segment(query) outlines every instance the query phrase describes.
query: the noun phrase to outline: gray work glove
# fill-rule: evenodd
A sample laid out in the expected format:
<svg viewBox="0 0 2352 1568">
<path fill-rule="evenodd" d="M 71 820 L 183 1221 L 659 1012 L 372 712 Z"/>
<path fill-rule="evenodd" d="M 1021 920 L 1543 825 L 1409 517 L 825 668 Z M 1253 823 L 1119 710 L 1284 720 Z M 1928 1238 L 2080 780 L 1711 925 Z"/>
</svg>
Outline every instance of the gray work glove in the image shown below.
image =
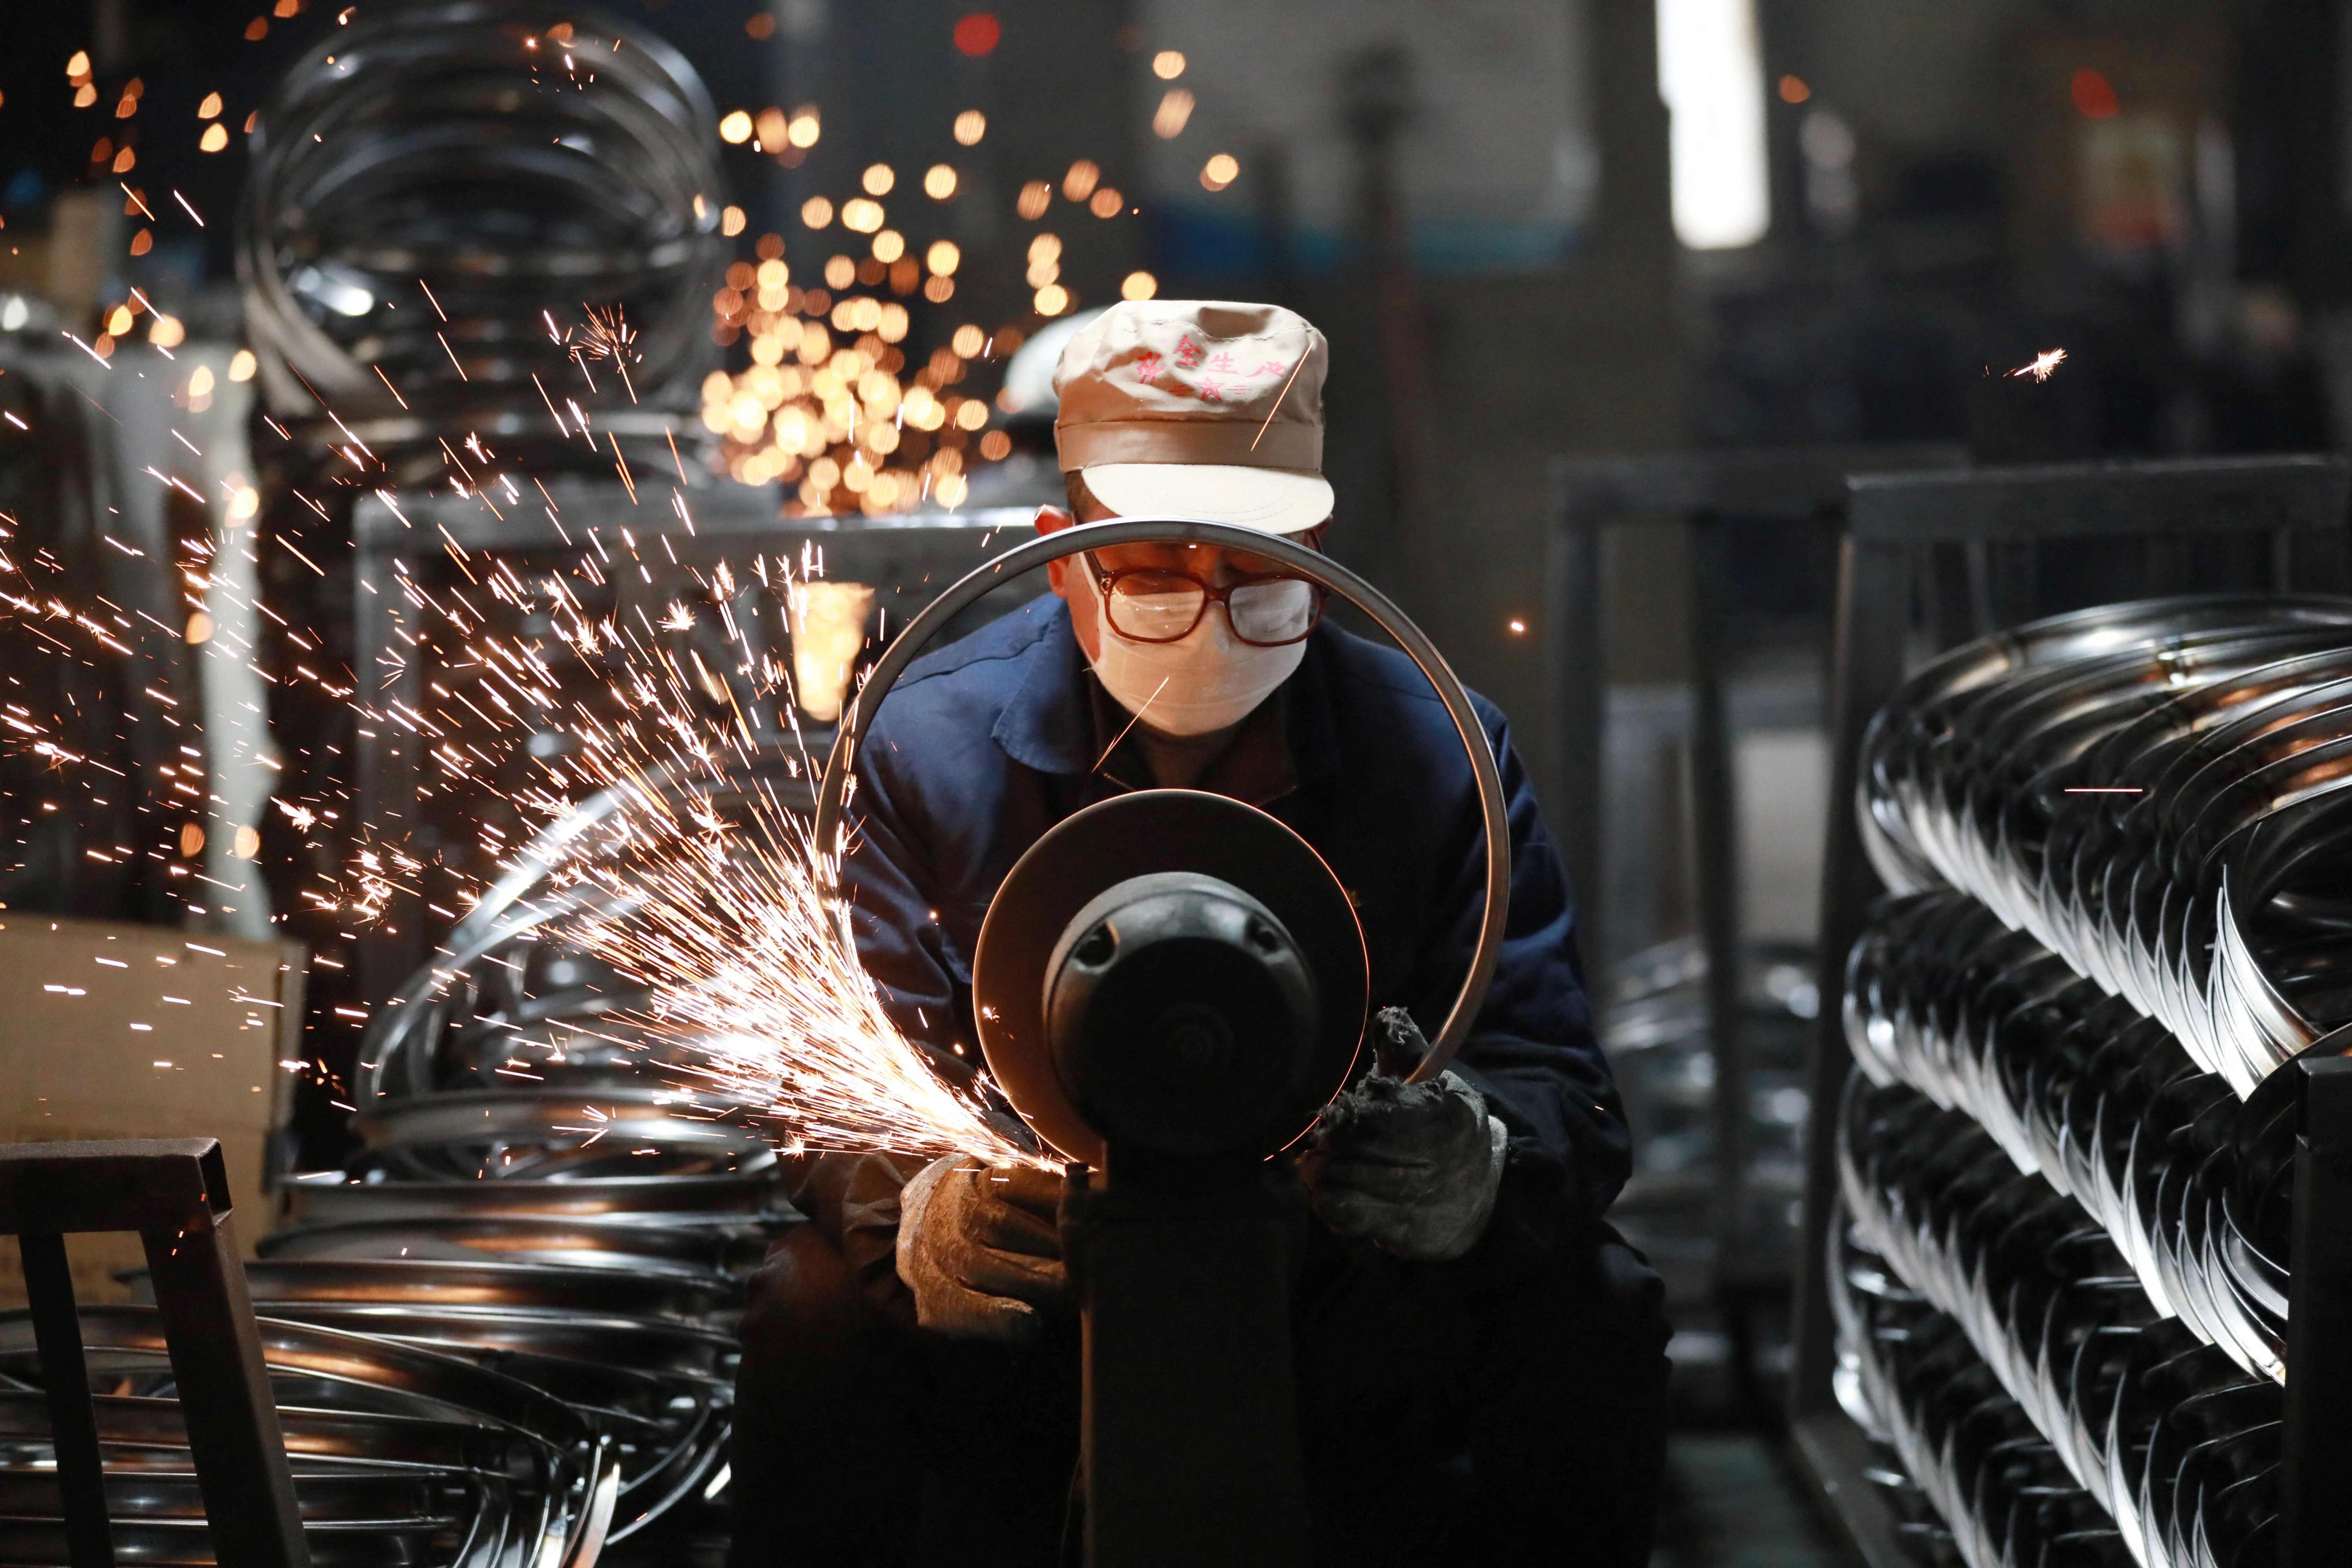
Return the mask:
<svg viewBox="0 0 2352 1568">
<path fill-rule="evenodd" d="M 913 1295 L 919 1325 L 950 1337 L 1011 1342 L 1033 1342 L 1044 1327 L 1038 1309 L 1067 1302 L 1070 1286 L 1061 1254 L 1056 1215 L 1063 1182 L 1057 1175 L 1028 1167 L 982 1167 L 968 1156 L 953 1155 L 935 1161 L 917 1173 L 903 1189 L 896 1257 L 898 1273 Z"/>
<path fill-rule="evenodd" d="M 1315 1213 L 1338 1235 L 1366 1239 L 1412 1261 L 1444 1261 L 1461 1257 L 1477 1243 L 1492 1215 L 1505 1163 L 1507 1131 L 1502 1122 L 1487 1113 L 1482 1095 L 1450 1070 L 1427 1082 L 1407 1084 L 1402 1077 L 1426 1050 L 1418 1030 L 1400 1008 L 1382 1012 L 1374 1029 L 1381 1065 L 1324 1109 L 1302 1169 Z"/>
</svg>

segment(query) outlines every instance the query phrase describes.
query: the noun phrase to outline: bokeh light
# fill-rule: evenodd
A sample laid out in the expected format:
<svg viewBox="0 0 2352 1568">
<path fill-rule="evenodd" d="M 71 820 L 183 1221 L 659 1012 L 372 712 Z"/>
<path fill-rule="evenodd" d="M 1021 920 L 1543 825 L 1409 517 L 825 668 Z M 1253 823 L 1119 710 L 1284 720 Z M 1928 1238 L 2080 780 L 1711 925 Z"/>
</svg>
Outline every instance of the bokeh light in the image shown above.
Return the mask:
<svg viewBox="0 0 2352 1568">
<path fill-rule="evenodd" d="M 1184 89 L 1173 89 L 1164 94 L 1154 114 L 1152 127 L 1155 134 L 1161 139 L 1172 139 L 1185 129 L 1195 105 L 1194 96 Z"/>
<path fill-rule="evenodd" d="M 956 48 L 969 58 L 983 58 L 994 51 L 1002 38 L 1002 26 L 994 15 L 983 12 L 967 14 L 955 24 L 952 37 Z"/>
</svg>

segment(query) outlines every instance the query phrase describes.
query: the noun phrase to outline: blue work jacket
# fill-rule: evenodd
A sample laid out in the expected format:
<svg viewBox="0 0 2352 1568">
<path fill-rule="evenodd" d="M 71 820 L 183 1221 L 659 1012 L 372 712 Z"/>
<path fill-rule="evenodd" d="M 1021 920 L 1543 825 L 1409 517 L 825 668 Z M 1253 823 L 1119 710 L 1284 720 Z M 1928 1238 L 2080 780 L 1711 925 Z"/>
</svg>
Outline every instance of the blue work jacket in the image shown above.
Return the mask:
<svg viewBox="0 0 2352 1568">
<path fill-rule="evenodd" d="M 845 865 L 858 951 L 895 1023 L 956 1066 L 978 1061 L 970 963 L 990 901 L 1009 868 L 1037 838 L 1069 814 L 1126 787 L 1099 759 L 1098 692 L 1061 599 L 1048 595 L 913 664 L 885 696 L 856 764 L 856 840 Z M 1483 836 L 1473 773 L 1444 708 L 1411 659 L 1325 621 L 1311 636 L 1302 663 L 1279 693 L 1279 735 L 1288 759 L 1257 804 L 1302 836 L 1328 863 L 1354 900 L 1368 948 L 1372 1006 L 1403 1005 L 1433 1037 L 1455 996 L 1474 946 L 1484 891 Z M 1594 1034 L 1574 942 L 1574 910 L 1567 879 L 1500 710 L 1477 700 L 1507 799 L 1513 867 L 1506 942 L 1484 1006 L 1454 1064 L 1511 1132 L 1512 1191 L 1550 1211 L 1541 1228 L 1597 1219 L 1627 1178 L 1630 1150 L 1621 1104 Z"/>
</svg>

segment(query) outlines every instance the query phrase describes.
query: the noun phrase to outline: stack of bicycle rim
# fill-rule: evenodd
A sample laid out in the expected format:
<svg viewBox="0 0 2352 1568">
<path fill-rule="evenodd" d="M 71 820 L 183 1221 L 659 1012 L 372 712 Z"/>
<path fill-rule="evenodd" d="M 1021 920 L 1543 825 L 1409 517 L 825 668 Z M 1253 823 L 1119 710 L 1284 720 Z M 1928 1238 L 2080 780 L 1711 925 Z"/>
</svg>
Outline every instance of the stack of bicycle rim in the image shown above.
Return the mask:
<svg viewBox="0 0 2352 1568">
<path fill-rule="evenodd" d="M 363 1045 L 354 1127 L 364 1147 L 348 1169 L 290 1182 L 285 1224 L 263 1241 L 248 1279 L 261 1314 L 396 1341 L 491 1366 L 565 1403 L 609 1441 L 620 1471 L 606 1562 L 693 1563 L 722 1553 L 736 1335 L 745 1278 L 792 1214 L 782 1196 L 776 1152 L 741 1106 L 695 1086 L 680 1066 L 698 1042 L 642 1026 L 649 976 L 622 974 L 578 945 L 586 924 L 631 919 L 629 896 L 551 883 L 608 825 L 626 842 L 643 826 L 632 814 L 655 794 L 686 816 L 731 816 L 752 794 L 771 806 L 806 807 L 806 772 L 782 760 L 735 768 L 722 779 L 646 779 L 588 802 L 520 856 L 517 868 L 443 943 L 448 956 L 420 972 L 376 1017 Z"/>
<path fill-rule="evenodd" d="M 568 1404 L 481 1361 L 381 1337 L 267 1319 L 258 1324 L 311 1560 L 315 1564 L 457 1564 L 467 1568 L 591 1568 L 606 1542 L 622 1479 L 620 1461 L 598 1423 Z M 160 1322 L 151 1307 L 85 1307 L 80 1311 L 114 1550 L 120 1562 L 188 1564 L 214 1563 L 203 1503 Z M 70 1556 L 38 1355 L 27 1315 L 0 1318 L 0 1563 L 65 1566 Z"/>
<path fill-rule="evenodd" d="M 806 768 L 768 756 L 715 776 L 641 778 L 586 803 L 535 843 L 373 1022 L 364 1043 L 354 1126 L 363 1149 L 346 1169 L 293 1176 L 282 1189 L 283 1220 L 246 1270 L 314 1562 L 491 1568 L 717 1564 L 723 1561 L 737 1333 L 746 1277 L 793 1215 L 782 1196 L 778 1155 L 745 1105 L 698 1088 L 688 1069 L 712 1042 L 642 1024 L 648 976 L 620 974 L 580 945 L 586 924 L 631 919 L 632 897 L 553 882 L 606 838 L 643 844 L 634 809 L 658 800 L 664 821 L 740 816 L 750 795 L 772 809 L 806 810 Z M 213 1559 L 159 1327 L 151 1307 L 84 1310 L 115 1541 L 128 1560 L 197 1564 Z M 0 1320 L 0 1563 L 66 1563 L 53 1457 L 29 1324 L 21 1314 Z"/>
<path fill-rule="evenodd" d="M 612 470 L 614 446 L 669 467 L 668 439 L 699 439 L 689 417 L 709 358 L 709 293 L 726 265 L 716 111 L 693 67 L 658 37 L 616 16 L 545 0 L 436 0 L 359 10 L 291 67 L 258 116 L 236 224 L 236 258 L 267 401 L 306 449 L 331 464 L 354 442 L 407 483 L 436 484 L 446 476 L 441 442 L 494 452 L 532 472 Z"/>
<path fill-rule="evenodd" d="M 1955 650 L 1910 679 L 1865 735 L 1855 806 L 1872 863 L 1893 889 L 1848 956 L 1843 1025 L 1857 1066 L 1835 1124 L 1843 1220 L 1827 1259 L 1840 1342 L 1839 1399 L 1891 1447 L 1969 1563 L 2200 1564 L 2252 1562 L 2276 1543 L 2297 1075 L 2278 1070 L 2352 1016 L 2352 601 L 2204 596 L 2123 605 L 2047 620 Z"/>
</svg>

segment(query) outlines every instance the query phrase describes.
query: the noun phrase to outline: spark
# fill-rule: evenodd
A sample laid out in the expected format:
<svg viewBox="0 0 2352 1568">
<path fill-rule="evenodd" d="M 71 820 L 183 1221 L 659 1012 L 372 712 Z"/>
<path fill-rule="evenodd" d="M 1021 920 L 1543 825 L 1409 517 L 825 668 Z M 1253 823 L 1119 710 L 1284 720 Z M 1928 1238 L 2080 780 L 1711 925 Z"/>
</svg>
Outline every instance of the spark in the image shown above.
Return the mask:
<svg viewBox="0 0 2352 1568">
<path fill-rule="evenodd" d="M 1251 448 L 1254 452 L 1268 428 L 1275 415 L 1278 411 L 1290 385 L 1295 380 L 1305 362 L 1306 356 L 1303 353 L 1292 368 L 1289 375 L 1285 381 L 1251 445 Z"/>
<path fill-rule="evenodd" d="M 65 331 L 60 334 L 94 360 L 103 368 L 111 368 L 104 356 L 100 355 L 89 344 L 84 342 L 71 331 Z"/>
<path fill-rule="evenodd" d="M 2037 353 L 2031 363 L 2007 374 L 2011 378 L 2031 377 L 2038 383 L 2046 382 L 2054 372 L 2068 357 L 2065 349 L 2059 348 Z"/>
<path fill-rule="evenodd" d="M 625 320 L 621 307 L 615 305 L 605 310 L 584 305 L 585 324 L 572 329 L 566 341 L 584 376 L 588 360 L 610 360 L 622 378 L 634 405 L 637 400 L 626 366 L 643 356 L 635 347 L 635 331 Z"/>
<path fill-rule="evenodd" d="M 627 621 L 592 618 L 556 577 L 544 590 L 493 574 L 493 590 L 526 594 L 551 615 L 556 635 L 546 642 L 493 636 L 460 593 L 437 595 L 406 577 L 401 590 L 419 613 L 464 638 L 462 650 L 441 666 L 449 703 L 432 709 L 352 704 L 360 718 L 446 732 L 434 752 L 454 786 L 501 755 L 528 755 L 530 735 L 561 729 L 581 742 L 509 798 L 541 837 L 506 858 L 472 891 L 527 864 L 537 867 L 551 900 L 575 912 L 555 922 L 566 939 L 624 974 L 650 982 L 645 1003 L 613 1020 L 640 1027 L 653 1060 L 706 1113 L 749 1117 L 789 1147 L 965 1153 L 998 1164 L 1040 1159 L 894 1025 L 858 959 L 839 876 L 844 844 L 818 847 L 779 795 L 734 786 L 735 768 L 767 754 L 732 685 L 696 650 L 675 656 L 658 637 L 696 626 L 695 606 L 677 599 L 635 630 Z M 362 824 L 362 843 L 339 883 L 313 889 L 310 902 L 362 922 L 381 921 L 422 895 L 428 858 Z M 757 668 L 750 630 L 730 609 L 739 579 L 716 568 L 700 582 L 742 661 L 734 677 Z M 800 566 L 761 559 L 757 575 L 791 590 Z M 576 804 L 584 791 L 604 791 L 614 808 L 591 824 Z M 703 719 L 716 687 L 735 721 L 716 731 Z M 722 787 L 744 801 L 732 821 L 706 804 Z M 280 801 L 279 811 L 299 829 L 316 821 L 310 807 Z"/>
<path fill-rule="evenodd" d="M 1139 721 L 1168 683 L 1171 677 L 1163 679 L 1142 706 L 1137 709 L 1128 723 L 1113 739 L 1094 765 L 1095 770 L 1098 770 Z"/>
<path fill-rule="evenodd" d="M 254 595 L 241 602 L 205 546 L 176 563 L 207 605 L 242 604 L 287 652 L 236 651 L 264 681 L 325 693 L 365 735 L 397 730 L 425 759 L 420 800 L 473 798 L 493 780 L 522 831 L 482 831 L 478 859 L 462 863 L 407 839 L 421 812 L 368 822 L 341 790 L 297 784 L 290 766 L 271 801 L 276 825 L 344 864 L 300 899 L 342 937 L 475 907 L 501 879 L 528 868 L 556 911 L 548 929 L 646 988 L 599 1027 L 624 1027 L 697 1113 L 748 1119 L 785 1148 L 955 1152 L 998 1163 L 1042 1161 L 962 1057 L 968 1047 L 920 1044 L 898 1026 L 859 960 L 841 872 L 856 827 L 821 846 L 791 805 L 820 770 L 804 752 L 787 759 L 792 789 L 742 784 L 798 743 L 793 674 L 752 626 L 824 572 L 816 552 L 760 561 L 726 567 L 683 567 L 698 587 L 614 610 L 611 578 L 679 561 L 668 526 L 650 536 L 592 530 L 574 563 L 548 570 L 446 542 L 450 586 L 400 564 L 357 585 L 403 607 L 404 647 L 359 671 L 329 660 L 327 640 Z M 26 568 L 64 570 L 12 544 L 16 559 L 0 558 L 0 631 L 68 658 L 131 659 L 134 615 L 177 640 L 185 630 L 138 611 L 34 596 Z M 863 357 L 860 427 L 971 431 L 991 462 L 984 401 L 941 395 L 964 361 L 995 347 L 977 327 L 921 381 Z M 620 307 L 583 307 L 586 320 L 554 339 L 593 392 L 592 363 L 606 361 L 628 385 L 642 346 Z M 55 771 L 124 780 L 85 742 L 59 744 L 81 716 L 43 717 L 10 704 L 0 732 Z M 529 490 L 477 440 L 442 447 L 456 492 L 494 513 Z M 935 491 L 953 506 L 965 491 L 961 463 L 887 470 L 875 452 L 868 509 L 895 510 Z M 894 343 L 907 330 L 904 308 L 859 298 L 843 347 L 869 331 Z M 321 578 L 338 558 L 300 531 L 274 526 L 266 535 Z M 372 484 L 382 464 L 320 397 L 355 468 L 334 484 Z M 532 377 L 560 434 L 595 442 L 588 414 Z M 441 302 L 420 277 L 448 362 L 466 378 Z M 667 439 L 680 487 L 670 505 L 689 535 L 682 453 Z M 181 816 L 184 779 L 139 808 Z M 215 882 L 194 868 L 168 866 L 184 897 Z M 282 492 L 324 522 L 326 490 Z M 635 497 L 632 462 L 608 430 L 614 468 Z M 505 635 L 508 610 L 553 633 Z M 134 843 L 94 858 L 116 865 L 152 851 Z M 804 384 L 788 399 L 813 418 L 824 412 Z M 839 446 L 819 460 L 837 472 L 859 455 Z M 554 498 L 540 485 L 550 521 L 571 542 Z M 531 744 L 552 731 L 570 739 L 551 756 Z M 256 530 L 234 545 L 248 557 L 268 548 Z M 367 1016 L 357 1008 L 329 1012 L 340 1029 Z M 592 818 L 580 804 L 593 795 L 610 807 Z M 152 220 L 154 213 L 126 183 L 124 195 Z"/>
<path fill-rule="evenodd" d="M 636 494 L 633 478 L 618 443 L 616 435 L 609 429 L 607 433 L 616 460 L 616 469 L 625 485 L 633 505 L 636 505 Z"/>
</svg>

